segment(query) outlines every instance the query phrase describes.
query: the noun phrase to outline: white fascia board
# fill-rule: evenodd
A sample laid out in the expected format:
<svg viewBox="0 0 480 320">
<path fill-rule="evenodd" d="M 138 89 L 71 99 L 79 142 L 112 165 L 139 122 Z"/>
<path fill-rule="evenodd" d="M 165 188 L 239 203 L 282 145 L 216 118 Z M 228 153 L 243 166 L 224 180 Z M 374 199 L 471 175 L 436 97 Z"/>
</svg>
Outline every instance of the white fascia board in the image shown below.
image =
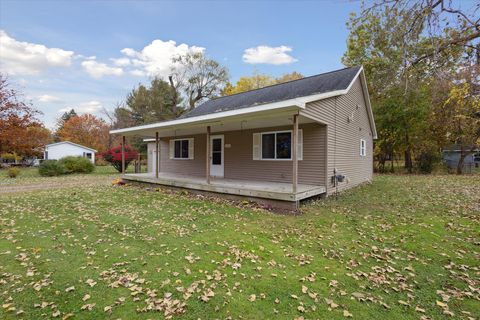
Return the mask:
<svg viewBox="0 0 480 320">
<path fill-rule="evenodd" d="M 363 66 L 361 69 L 362 73 L 361 82 L 363 88 L 364 96 L 366 102 L 366 106 L 368 110 L 368 114 L 372 128 L 373 134 L 373 139 L 377 139 L 378 137 L 372 108 L 369 96 L 366 78 L 365 74 L 363 71 Z"/>
<path fill-rule="evenodd" d="M 305 108 L 305 103 L 297 99 L 288 99 L 290 100 L 281 101 L 257 106 L 221 112 L 183 119 L 179 119 L 157 123 L 121 129 L 110 130 L 110 134 L 128 133 L 132 133 L 136 131 L 140 131 L 152 129 L 164 129 L 175 126 L 192 124 L 199 122 L 207 122 L 213 120 L 218 120 L 224 118 L 236 116 L 247 115 L 258 112 L 274 110 L 292 107 L 296 107 L 301 109 Z"/>
<path fill-rule="evenodd" d="M 351 88 L 353 85 L 355 81 L 363 71 L 363 66 L 361 66 L 359 70 L 349 85 L 346 90 L 348 92 Z"/>
</svg>

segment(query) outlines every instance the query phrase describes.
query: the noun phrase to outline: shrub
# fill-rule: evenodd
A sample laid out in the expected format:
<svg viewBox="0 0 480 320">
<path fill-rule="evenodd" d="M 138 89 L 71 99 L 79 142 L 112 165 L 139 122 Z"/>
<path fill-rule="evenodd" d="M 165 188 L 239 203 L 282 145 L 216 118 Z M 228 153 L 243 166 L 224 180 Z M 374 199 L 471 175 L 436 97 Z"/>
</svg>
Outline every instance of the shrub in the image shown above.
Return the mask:
<svg viewBox="0 0 480 320">
<path fill-rule="evenodd" d="M 102 157 L 108 162 L 112 164 L 112 165 L 118 172 L 122 172 L 122 150 L 121 146 L 113 148 L 102 154 Z M 135 160 L 138 156 L 138 152 L 130 146 L 125 146 L 125 170 L 126 170 L 131 161 Z"/>
<path fill-rule="evenodd" d="M 57 176 L 61 175 L 65 173 L 65 169 L 63 165 L 59 162 L 56 160 L 43 160 L 39 167 L 39 174 L 42 176 Z"/>
<path fill-rule="evenodd" d="M 12 167 L 8 169 L 7 173 L 8 177 L 12 178 L 16 178 L 20 173 L 20 170 L 19 169 L 15 167 Z"/>
<path fill-rule="evenodd" d="M 20 156 L 19 156 L 14 152 L 12 153 L 4 153 L 0 155 L 0 158 L 7 162 L 14 162 L 19 161 L 23 158 Z"/>
<path fill-rule="evenodd" d="M 82 157 L 69 156 L 63 158 L 59 160 L 59 162 L 64 168 L 66 173 L 70 174 L 71 173 L 91 173 L 94 169 L 95 168 L 91 161 L 89 159 Z"/>
<path fill-rule="evenodd" d="M 440 161 L 440 158 L 439 153 L 433 150 L 423 150 L 419 155 L 417 159 L 417 167 L 419 172 L 427 174 L 432 173 L 433 170 L 436 164 Z"/>
</svg>

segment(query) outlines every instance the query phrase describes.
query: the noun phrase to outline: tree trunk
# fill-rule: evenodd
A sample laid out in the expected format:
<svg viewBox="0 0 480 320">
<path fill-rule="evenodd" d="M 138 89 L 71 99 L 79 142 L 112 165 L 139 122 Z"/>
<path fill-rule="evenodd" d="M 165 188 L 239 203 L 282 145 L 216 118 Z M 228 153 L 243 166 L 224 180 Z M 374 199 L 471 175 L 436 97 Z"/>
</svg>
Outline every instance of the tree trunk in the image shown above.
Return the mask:
<svg viewBox="0 0 480 320">
<path fill-rule="evenodd" d="M 464 161 L 466 157 L 469 153 L 473 153 L 475 149 L 475 147 L 471 147 L 473 148 L 468 152 L 465 150 L 464 149 L 462 145 L 461 147 L 460 157 L 457 165 L 456 174 L 460 175 L 464 173 Z"/>
<path fill-rule="evenodd" d="M 466 153 L 465 155 L 462 149 L 459 160 L 457 165 L 456 174 L 459 175 L 463 174 L 464 160 L 466 156 Z"/>
<path fill-rule="evenodd" d="M 384 173 L 385 171 L 385 165 L 386 159 L 381 153 L 379 156 L 379 162 L 378 160 L 379 166 L 378 168 L 379 172 Z"/>
<path fill-rule="evenodd" d="M 394 173 L 395 169 L 394 171 L 394 153 L 392 152 L 390 153 L 391 167 L 390 172 L 393 173 Z"/>
<path fill-rule="evenodd" d="M 177 117 L 179 116 L 177 107 L 178 99 L 178 92 L 173 80 L 173 76 L 171 74 L 168 78 L 172 91 L 172 112 L 174 113 L 175 117 Z"/>
<path fill-rule="evenodd" d="M 406 168 L 408 173 L 412 173 L 413 165 L 412 159 L 411 148 L 409 141 L 409 136 L 407 132 L 405 134 L 406 149 L 404 155 L 404 162 L 405 168 Z"/>
<path fill-rule="evenodd" d="M 413 165 L 412 160 L 410 147 L 408 145 L 407 148 L 405 151 L 404 157 L 405 157 L 404 163 L 405 167 L 406 168 L 408 173 L 412 173 Z"/>
</svg>

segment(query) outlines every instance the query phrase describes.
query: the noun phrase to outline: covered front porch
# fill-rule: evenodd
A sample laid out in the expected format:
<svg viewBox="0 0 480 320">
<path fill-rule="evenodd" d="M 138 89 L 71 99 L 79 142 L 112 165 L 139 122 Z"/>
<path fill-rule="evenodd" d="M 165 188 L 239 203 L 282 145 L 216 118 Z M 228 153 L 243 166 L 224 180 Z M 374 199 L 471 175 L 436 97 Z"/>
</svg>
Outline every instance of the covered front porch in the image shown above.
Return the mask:
<svg viewBox="0 0 480 320">
<path fill-rule="evenodd" d="M 159 172 L 157 178 L 155 173 L 123 174 L 123 179 L 127 181 L 131 181 L 152 184 L 209 192 L 255 198 L 269 199 L 282 201 L 295 202 L 314 196 L 326 193 L 325 186 L 298 184 L 294 192 L 291 183 L 287 183 L 247 180 L 238 179 L 216 178 L 211 178 L 209 182 L 204 177 L 176 174 L 173 173 Z"/>
<path fill-rule="evenodd" d="M 125 137 L 136 135 L 148 139 L 149 174 L 123 174 L 123 180 L 188 189 L 198 193 L 215 193 L 230 198 L 248 198 L 255 201 L 266 203 L 265 199 L 296 209 L 301 200 L 326 193 L 325 168 L 326 126 L 299 113 L 299 106 L 288 103 L 272 110 L 264 108 L 250 112 L 239 110 L 222 112 L 205 116 L 173 120 L 167 122 L 111 131 L 123 135 L 123 147 L 126 143 Z"/>
</svg>

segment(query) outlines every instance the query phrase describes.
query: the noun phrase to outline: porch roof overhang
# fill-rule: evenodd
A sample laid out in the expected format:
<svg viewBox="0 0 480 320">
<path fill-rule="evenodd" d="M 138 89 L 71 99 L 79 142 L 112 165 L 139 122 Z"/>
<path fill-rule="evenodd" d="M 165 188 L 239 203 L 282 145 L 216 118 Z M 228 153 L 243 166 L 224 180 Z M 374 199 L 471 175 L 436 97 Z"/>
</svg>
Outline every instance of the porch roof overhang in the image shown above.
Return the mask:
<svg viewBox="0 0 480 320">
<path fill-rule="evenodd" d="M 254 121 L 258 123 L 258 126 L 268 126 L 265 122 L 261 125 L 262 119 L 277 119 L 282 117 L 286 119 L 294 114 L 298 114 L 300 110 L 306 108 L 306 102 L 300 99 L 292 99 L 283 101 L 255 106 L 246 108 L 215 113 L 195 117 L 183 118 L 173 120 L 126 128 L 111 130 L 109 134 L 119 134 L 127 136 L 139 135 L 145 137 L 153 137 L 157 131 L 161 137 L 177 135 L 177 133 L 192 134 L 204 131 L 206 126 L 211 126 L 214 131 L 219 131 L 221 127 L 224 130 L 231 130 L 234 124 L 239 124 L 244 121 Z M 273 121 L 272 124 L 277 125 L 279 121 Z"/>
</svg>

